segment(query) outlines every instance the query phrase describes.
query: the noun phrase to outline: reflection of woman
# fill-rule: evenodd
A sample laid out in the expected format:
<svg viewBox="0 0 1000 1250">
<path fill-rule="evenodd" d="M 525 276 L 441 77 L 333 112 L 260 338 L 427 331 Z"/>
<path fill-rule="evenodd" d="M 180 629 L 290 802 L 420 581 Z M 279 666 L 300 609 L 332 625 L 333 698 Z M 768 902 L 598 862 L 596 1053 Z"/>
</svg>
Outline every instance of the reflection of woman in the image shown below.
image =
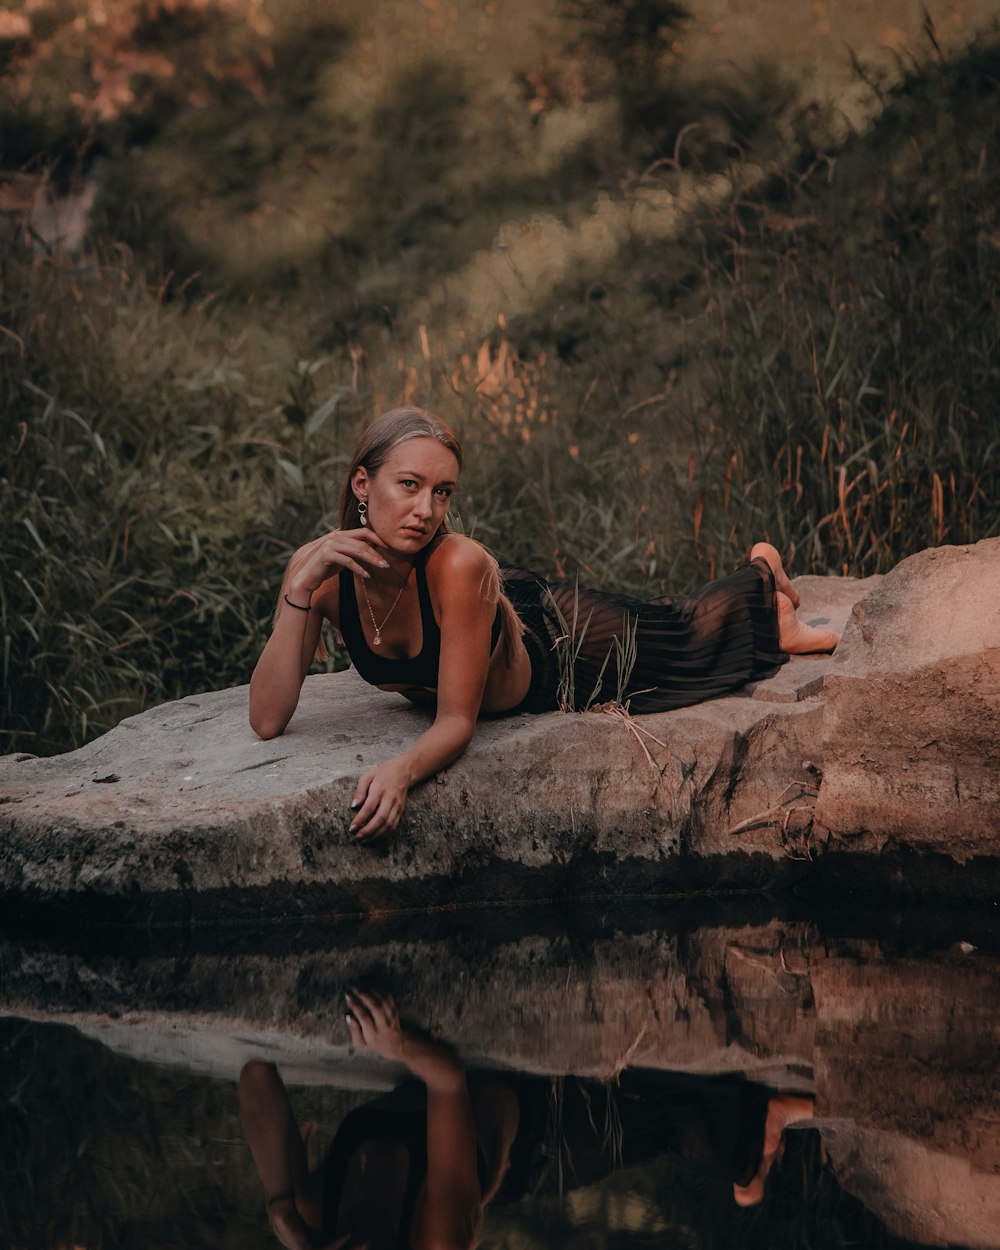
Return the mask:
<svg viewBox="0 0 1000 1250">
<path fill-rule="evenodd" d="M 782 1097 L 739 1077 L 710 1077 L 626 1069 L 614 1085 L 572 1078 L 558 1081 L 504 1074 L 467 1074 L 449 1047 L 402 1027 L 392 998 L 356 990 L 348 998 L 348 1022 L 354 1044 L 404 1065 L 415 1079 L 353 1110 L 344 1118 L 323 1165 L 311 1175 L 285 1090 L 273 1064 L 246 1064 L 240 1079 L 241 1115 L 263 1185 L 270 1224 L 283 1244 L 293 1250 L 316 1246 L 366 1245 L 372 1250 L 432 1246 L 469 1248 L 479 1243 L 484 1208 L 530 1194 L 565 1191 L 592 1183 L 618 1167 L 669 1153 L 680 1157 L 696 1171 L 728 1183 L 739 1206 L 758 1202 L 786 1122 L 812 1114 L 808 1099 Z"/>
<path fill-rule="evenodd" d="M 250 690 L 250 724 L 265 739 L 282 733 L 291 719 L 325 619 L 339 629 L 359 674 L 374 685 L 437 706 L 433 723 L 408 750 L 364 772 L 354 793 L 352 830 L 364 838 L 380 836 L 397 825 L 409 788 L 453 762 L 471 742 L 479 715 L 549 710 L 559 705 L 560 654 L 568 655 L 573 681 L 565 682 L 562 697 L 579 707 L 618 695 L 614 640 L 628 652 L 635 643 L 635 659 L 623 691 L 633 712 L 661 711 L 717 696 L 770 671 L 789 653 L 833 649 L 838 635 L 799 624 L 795 616 L 796 594 L 772 545 L 756 544 L 748 565 L 686 597 L 646 601 L 580 589 L 569 583 L 546 584 L 530 573 L 499 566 L 478 542 L 449 532 L 447 514 L 461 468 L 461 448 L 454 434 L 436 417 L 419 409 L 398 409 L 378 418 L 363 436 L 344 484 L 338 529 L 300 548 L 291 559 L 282 586 L 273 631 L 253 674 Z"/>
<path fill-rule="evenodd" d="M 408 1247 L 472 1247 L 478 1243 L 483 1210 L 498 1190 L 517 1127 L 517 1101 L 509 1085 L 488 1076 L 469 1078 L 449 1047 L 402 1028 L 392 998 L 356 991 L 348 997 L 348 1021 L 353 1043 L 406 1066 L 416 1080 L 357 1108 L 344 1119 L 322 1168 L 309 1174 L 304 1149 L 283 1085 L 273 1065 L 251 1062 L 240 1075 L 240 1103 L 245 1129 L 263 1185 L 270 1224 L 283 1245 L 295 1250 L 317 1245 L 366 1245 L 371 1250 Z"/>
</svg>

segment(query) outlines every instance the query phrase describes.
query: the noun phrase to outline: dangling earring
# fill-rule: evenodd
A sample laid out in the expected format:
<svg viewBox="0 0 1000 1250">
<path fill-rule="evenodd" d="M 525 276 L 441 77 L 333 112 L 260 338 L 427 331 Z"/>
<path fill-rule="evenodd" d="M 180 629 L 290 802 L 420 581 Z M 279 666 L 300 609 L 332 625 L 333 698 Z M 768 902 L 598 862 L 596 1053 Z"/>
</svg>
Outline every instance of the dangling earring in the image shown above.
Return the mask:
<svg viewBox="0 0 1000 1250">
<path fill-rule="evenodd" d="M 368 522 L 366 517 L 368 506 L 366 500 L 358 500 L 358 512 L 361 526 L 367 526 Z"/>
</svg>

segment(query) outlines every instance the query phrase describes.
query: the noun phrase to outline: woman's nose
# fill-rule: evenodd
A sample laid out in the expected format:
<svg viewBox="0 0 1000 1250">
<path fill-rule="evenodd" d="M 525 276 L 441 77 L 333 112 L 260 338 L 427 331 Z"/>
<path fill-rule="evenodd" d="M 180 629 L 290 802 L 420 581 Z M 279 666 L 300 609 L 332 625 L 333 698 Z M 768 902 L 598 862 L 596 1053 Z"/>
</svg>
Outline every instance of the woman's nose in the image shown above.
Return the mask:
<svg viewBox="0 0 1000 1250">
<path fill-rule="evenodd" d="M 414 509 L 417 515 L 425 518 L 432 516 L 432 501 L 430 492 L 421 493 L 415 498 Z"/>
</svg>

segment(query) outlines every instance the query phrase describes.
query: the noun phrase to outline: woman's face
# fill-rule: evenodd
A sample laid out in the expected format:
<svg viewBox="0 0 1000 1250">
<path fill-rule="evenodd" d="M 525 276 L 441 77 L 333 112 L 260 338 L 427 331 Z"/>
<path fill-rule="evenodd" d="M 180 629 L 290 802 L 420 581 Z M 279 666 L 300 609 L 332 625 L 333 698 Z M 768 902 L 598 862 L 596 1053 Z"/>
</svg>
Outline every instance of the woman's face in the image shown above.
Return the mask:
<svg viewBox="0 0 1000 1250">
<path fill-rule="evenodd" d="M 390 549 L 406 554 L 416 554 L 433 538 L 446 515 L 458 480 L 459 466 L 455 455 L 434 437 L 414 437 L 396 446 L 379 469 L 372 475 L 362 466 L 356 471 L 352 484 L 356 496 L 368 502 L 368 523 Z"/>
</svg>

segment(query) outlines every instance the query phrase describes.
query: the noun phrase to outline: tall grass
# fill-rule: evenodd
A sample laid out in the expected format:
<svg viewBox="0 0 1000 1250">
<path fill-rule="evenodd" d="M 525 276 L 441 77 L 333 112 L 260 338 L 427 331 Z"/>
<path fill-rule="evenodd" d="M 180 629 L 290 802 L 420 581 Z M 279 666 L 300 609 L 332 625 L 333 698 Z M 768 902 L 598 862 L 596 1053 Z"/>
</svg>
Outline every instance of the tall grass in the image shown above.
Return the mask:
<svg viewBox="0 0 1000 1250">
<path fill-rule="evenodd" d="M 260 1183 L 240 1124 L 236 1083 L 123 1058 L 70 1028 L 6 1018 L 0 1021 L 0 1241 L 17 1250 L 44 1250 L 73 1245 L 99 1250 L 144 1246 L 204 1250 L 275 1245 L 267 1223 Z M 343 1115 L 362 1100 L 363 1094 L 326 1087 L 290 1091 L 299 1121 L 319 1120 L 318 1145 L 328 1145 Z"/>
<path fill-rule="evenodd" d="M 732 522 L 730 547 L 743 548 L 761 527 L 814 570 L 865 573 L 885 570 L 914 550 L 947 542 L 964 543 L 997 531 L 1000 475 L 1000 249 L 1000 164 L 1000 134 L 996 121 L 998 52 L 979 50 L 954 66 L 937 60 L 892 93 L 872 135 L 796 174 L 771 179 L 756 195 L 733 199 L 726 223 L 712 223 L 706 242 L 706 277 L 722 348 L 713 399 L 726 444 L 723 480 L 703 481 L 720 552 L 724 522 Z"/>
<path fill-rule="evenodd" d="M 888 93 L 871 132 L 826 149 L 808 107 L 787 115 L 785 128 L 766 122 L 774 84 L 740 106 L 740 125 L 697 144 L 670 131 L 601 152 L 602 167 L 627 189 L 681 190 L 703 174 L 726 175 L 732 193 L 693 212 L 676 239 L 635 238 L 484 338 L 427 309 L 408 279 L 439 261 L 446 272 L 468 262 L 432 230 L 407 249 L 400 233 L 421 207 L 393 200 L 334 248 L 332 295 L 298 275 L 247 297 L 210 297 L 191 274 L 144 279 L 149 260 L 108 241 L 74 264 L 41 252 L 27 235 L 8 232 L 0 244 L 0 395 L 3 451 L 0 472 L 0 749 L 45 753 L 77 745 L 155 701 L 245 681 L 263 641 L 281 570 L 292 549 L 331 523 L 338 478 L 362 419 L 399 401 L 438 408 L 464 435 L 468 455 L 458 506 L 465 527 L 510 562 L 644 596 L 686 589 L 737 564 L 755 539 L 768 537 L 787 551 L 793 571 L 874 573 L 927 544 L 974 541 L 1000 530 L 998 383 L 1000 379 L 1000 121 L 996 105 L 1000 44 L 983 42 L 950 62 L 933 52 Z M 438 138 L 423 156 L 434 170 L 466 133 L 453 119 L 464 98 L 440 87 Z M 407 191 L 431 212 L 442 191 L 413 184 Z M 454 232 L 478 248 L 483 222 Z M 553 199 L 555 190 L 537 176 L 532 194 Z M 608 73 L 605 90 L 625 91 L 623 76 Z M 654 17 L 673 20 L 674 6 L 650 6 Z M 724 105 L 705 95 L 716 122 Z"/>
<path fill-rule="evenodd" d="M 108 265 L 73 266 L 25 255 L 15 242 L 7 248 L 0 364 L 4 419 L 0 505 L 5 533 L 0 558 L 0 720 L 6 749 L 42 753 L 81 743 L 124 717 L 165 698 L 245 681 L 264 636 L 264 624 L 295 532 L 308 533 L 329 509 L 329 485 L 337 470 L 336 441 L 320 440 L 335 425 L 343 390 L 312 404 L 322 361 L 289 361 L 275 348 L 259 357 L 218 319 L 163 300 L 134 274 Z"/>
</svg>

